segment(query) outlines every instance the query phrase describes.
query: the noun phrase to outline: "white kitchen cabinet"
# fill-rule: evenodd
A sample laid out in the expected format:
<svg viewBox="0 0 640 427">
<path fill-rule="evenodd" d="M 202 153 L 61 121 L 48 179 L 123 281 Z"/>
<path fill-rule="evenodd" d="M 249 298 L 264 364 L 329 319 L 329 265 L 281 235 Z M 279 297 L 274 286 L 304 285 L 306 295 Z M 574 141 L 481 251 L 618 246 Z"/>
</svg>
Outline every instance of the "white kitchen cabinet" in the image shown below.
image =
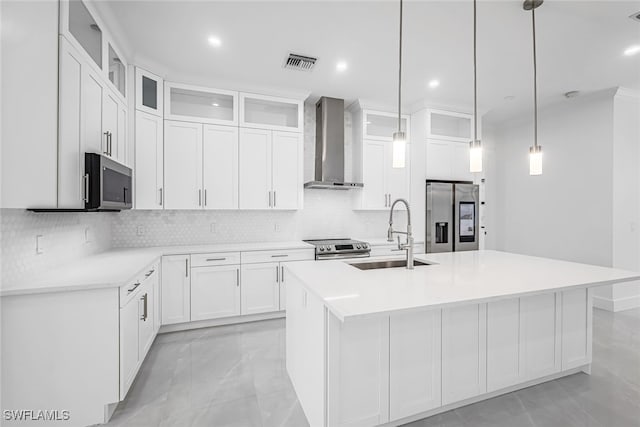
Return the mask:
<svg viewBox="0 0 640 427">
<path fill-rule="evenodd" d="M 390 316 L 389 333 L 389 347 L 390 351 L 389 368 L 389 412 L 390 420 L 395 420 L 441 406 L 441 310 L 432 310 L 413 313 L 405 313 Z"/>
<path fill-rule="evenodd" d="M 135 209 L 162 209 L 163 203 L 163 124 L 162 118 L 143 111 L 137 110 L 135 116 Z"/>
<path fill-rule="evenodd" d="M 238 128 L 227 126 L 204 125 L 203 136 L 203 184 L 204 198 L 203 205 L 205 209 L 238 209 L 238 203 Z"/>
<path fill-rule="evenodd" d="M 234 126 L 238 125 L 238 92 L 226 90 L 187 85 L 176 83 L 165 82 L 165 119 Z"/>
<path fill-rule="evenodd" d="M 562 370 L 565 370 L 585 365 L 590 364 L 592 360 L 592 321 L 593 309 L 592 311 L 591 291 L 584 289 L 566 291 L 562 292 L 562 334 Z"/>
<path fill-rule="evenodd" d="M 89 67 L 84 64 L 83 68 L 81 100 L 79 100 L 81 107 L 80 113 L 83 138 L 78 156 L 82 157 L 81 163 L 84 164 L 83 151 L 100 154 L 106 153 L 108 148 L 106 135 L 103 134 L 103 118 L 105 91 L 99 75 Z M 78 102 L 78 100 L 70 100 L 70 102 Z"/>
<path fill-rule="evenodd" d="M 108 42 L 108 63 L 107 61 L 108 69 L 108 80 L 123 98 L 126 96 L 127 63 L 123 60 L 123 56 L 119 54 L 116 47 L 110 42 Z"/>
<path fill-rule="evenodd" d="M 246 264 L 241 266 L 241 314 L 244 315 L 279 311 L 280 298 L 279 291 L 279 287 L 280 263 L 263 263 L 261 264 Z"/>
<path fill-rule="evenodd" d="M 71 42 L 78 51 L 80 51 L 87 61 L 91 61 L 91 65 L 97 70 L 102 70 L 105 57 L 104 46 L 105 40 L 104 27 L 95 13 L 91 5 L 81 0 L 60 0 L 60 33 Z"/>
<path fill-rule="evenodd" d="M 274 209 L 291 210 L 300 208 L 302 201 L 302 180 L 301 176 L 302 158 L 302 134 L 258 129 L 250 129 L 240 128 L 239 153 L 239 209 Z"/>
<path fill-rule="evenodd" d="M 280 131 L 302 132 L 303 126 L 303 101 L 301 100 L 246 93 L 240 93 L 240 126 L 246 128 L 266 129 Z"/>
<path fill-rule="evenodd" d="M 217 318 L 240 315 L 240 265 L 223 265 L 225 266 L 202 267 L 195 267 L 191 269 L 191 321 L 214 319 Z"/>
<path fill-rule="evenodd" d="M 389 421 L 389 318 L 355 319 L 342 322 L 329 313 L 327 325 L 327 357 L 326 361 L 327 371 L 327 426 L 367 426 L 383 424 Z"/>
<path fill-rule="evenodd" d="M 162 118 L 164 113 L 163 104 L 163 79 L 160 77 L 141 68 L 136 67 L 135 72 L 135 89 L 136 93 L 135 100 L 136 109 Z"/>
<path fill-rule="evenodd" d="M 520 335 L 521 331 L 520 310 L 520 298 L 513 298 L 487 303 L 487 391 L 493 391 L 522 382 L 523 374 L 521 359 L 521 344 Z"/>
<path fill-rule="evenodd" d="M 520 298 L 521 322 L 521 340 L 524 344 L 522 350 L 522 360 L 523 372 L 525 380 L 537 378 L 559 372 L 561 368 L 561 331 L 560 326 L 561 320 L 559 294 L 551 293 Z"/>
<path fill-rule="evenodd" d="M 469 114 L 439 110 L 429 109 L 426 111 L 427 117 L 427 138 L 432 139 L 446 140 L 469 143 L 473 137 L 473 115 Z"/>
<path fill-rule="evenodd" d="M 139 332 L 139 342 L 138 344 L 141 364 L 151 346 L 155 337 L 154 312 L 154 303 L 156 296 L 154 293 L 154 287 L 152 282 L 146 282 L 137 299 L 139 310 L 138 322 Z"/>
<path fill-rule="evenodd" d="M 120 398 L 124 399 L 138 371 L 139 359 L 139 307 L 137 299 L 131 299 L 124 307 L 120 308 Z"/>
<path fill-rule="evenodd" d="M 486 392 L 486 304 L 473 304 L 464 306 L 442 309 L 442 405 L 464 400 Z"/>
<path fill-rule="evenodd" d="M 124 164 L 127 164 L 127 109 L 117 94 L 112 90 L 103 86 L 102 125 L 102 154 Z"/>
<path fill-rule="evenodd" d="M 474 175 L 469 170 L 469 147 L 468 142 L 466 143 L 444 140 L 428 140 L 426 154 L 426 175 L 428 179 L 469 181 L 473 181 Z"/>
<path fill-rule="evenodd" d="M 366 139 L 373 140 L 392 141 L 394 133 L 398 131 L 398 117 L 397 113 L 393 113 L 367 110 L 362 110 L 363 122 L 363 138 Z M 409 115 L 401 115 L 401 130 L 406 133 L 408 132 Z"/>
<path fill-rule="evenodd" d="M 202 178 L 202 134 L 203 130 L 202 124 L 172 121 L 165 121 L 164 144 L 164 209 L 201 209 L 203 205 Z"/>
<path fill-rule="evenodd" d="M 392 168 L 392 161 L 393 157 L 392 150 L 392 142 L 380 140 L 366 140 L 362 142 L 361 158 L 356 160 L 362 163 L 357 170 L 361 171 L 361 177 L 356 178 L 356 181 L 360 180 L 364 183 L 364 187 L 358 191 L 355 208 L 365 210 L 387 210 L 396 199 L 400 198 L 409 199 L 410 166 L 410 143 L 406 149 L 405 168 Z"/>
<path fill-rule="evenodd" d="M 191 301 L 190 292 L 191 288 L 190 265 L 190 255 L 172 255 L 162 257 L 162 273 L 161 298 L 162 324 L 166 325 L 186 322 L 190 321 L 190 307 Z"/>
</svg>

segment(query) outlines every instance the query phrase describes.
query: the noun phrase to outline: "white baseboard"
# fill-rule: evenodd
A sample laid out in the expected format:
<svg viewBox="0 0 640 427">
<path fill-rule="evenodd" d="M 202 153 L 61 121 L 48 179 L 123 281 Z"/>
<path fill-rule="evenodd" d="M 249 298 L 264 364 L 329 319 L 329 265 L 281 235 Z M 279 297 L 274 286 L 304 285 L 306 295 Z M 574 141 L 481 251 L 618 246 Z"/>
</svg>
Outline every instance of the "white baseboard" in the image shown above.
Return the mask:
<svg viewBox="0 0 640 427">
<path fill-rule="evenodd" d="M 640 295 L 636 295 L 628 297 L 622 298 L 612 299 L 606 298 L 599 296 L 594 295 L 593 299 L 593 303 L 594 307 L 608 311 L 615 312 L 623 311 L 629 309 L 640 308 Z"/>
</svg>

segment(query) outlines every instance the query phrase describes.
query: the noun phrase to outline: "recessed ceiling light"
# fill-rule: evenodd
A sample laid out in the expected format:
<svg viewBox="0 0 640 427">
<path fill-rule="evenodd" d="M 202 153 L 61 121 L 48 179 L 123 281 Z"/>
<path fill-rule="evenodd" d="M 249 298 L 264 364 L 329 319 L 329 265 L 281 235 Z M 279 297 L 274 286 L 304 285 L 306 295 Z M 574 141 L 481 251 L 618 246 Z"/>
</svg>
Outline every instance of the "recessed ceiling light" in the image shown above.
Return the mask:
<svg viewBox="0 0 640 427">
<path fill-rule="evenodd" d="M 439 80 L 434 80 L 436 79 L 429 81 L 428 86 L 431 88 L 437 88 L 440 84 Z"/>
<path fill-rule="evenodd" d="M 215 47 L 220 47 L 222 43 L 221 39 L 215 36 L 210 36 L 208 39 L 209 44 Z"/>
<path fill-rule="evenodd" d="M 506 101 L 513 101 L 515 98 L 515 96 L 511 95 L 507 95 L 509 96 L 505 96 L 504 99 Z"/>
<path fill-rule="evenodd" d="M 348 67 L 347 63 L 344 61 L 339 61 L 336 65 L 336 69 L 338 72 L 342 72 L 346 70 Z"/>
<path fill-rule="evenodd" d="M 219 107 L 219 104 L 217 103 L 212 103 L 211 105 L 215 107 Z"/>
<path fill-rule="evenodd" d="M 624 50 L 624 55 L 626 56 L 630 56 L 640 53 L 640 45 L 633 45 Z"/>
</svg>

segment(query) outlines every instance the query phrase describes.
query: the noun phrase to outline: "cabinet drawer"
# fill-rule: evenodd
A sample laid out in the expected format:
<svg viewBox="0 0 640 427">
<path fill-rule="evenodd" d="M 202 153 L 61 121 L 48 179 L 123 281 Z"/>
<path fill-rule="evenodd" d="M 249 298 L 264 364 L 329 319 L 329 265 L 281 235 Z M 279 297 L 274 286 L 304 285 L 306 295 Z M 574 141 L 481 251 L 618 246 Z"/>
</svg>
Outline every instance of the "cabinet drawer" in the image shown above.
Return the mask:
<svg viewBox="0 0 640 427">
<path fill-rule="evenodd" d="M 272 250 L 258 251 L 242 252 L 241 256 L 243 264 L 255 263 L 278 262 L 312 260 L 315 258 L 314 249 L 299 249 L 297 250 Z"/>
<path fill-rule="evenodd" d="M 159 262 L 155 262 L 146 268 L 135 278 L 130 281 L 125 285 L 120 287 L 120 307 L 124 307 L 139 291 L 141 286 L 149 279 L 158 277 L 159 273 Z"/>
<path fill-rule="evenodd" d="M 223 253 L 215 253 L 193 254 L 191 256 L 191 267 L 201 267 L 210 266 L 227 265 L 240 264 L 240 252 L 225 252 Z"/>
</svg>

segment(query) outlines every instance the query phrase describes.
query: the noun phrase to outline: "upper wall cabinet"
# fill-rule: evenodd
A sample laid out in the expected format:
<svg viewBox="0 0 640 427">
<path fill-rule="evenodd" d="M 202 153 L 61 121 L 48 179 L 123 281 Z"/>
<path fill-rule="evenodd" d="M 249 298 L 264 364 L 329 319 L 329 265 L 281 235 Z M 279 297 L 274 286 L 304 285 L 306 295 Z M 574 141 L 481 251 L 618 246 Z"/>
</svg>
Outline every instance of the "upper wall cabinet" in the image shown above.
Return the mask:
<svg viewBox="0 0 640 427">
<path fill-rule="evenodd" d="M 397 132 L 398 126 L 398 118 L 397 114 L 372 111 L 368 110 L 362 111 L 363 119 L 363 131 L 364 139 L 375 140 L 393 140 L 393 133 Z M 406 133 L 407 131 L 408 116 L 402 116 L 401 121 L 401 130 Z"/>
<path fill-rule="evenodd" d="M 473 116 L 469 114 L 451 112 L 439 110 L 427 110 L 427 138 L 463 142 L 470 142 L 473 136 Z"/>
<path fill-rule="evenodd" d="M 238 122 L 238 92 L 165 82 L 165 118 L 173 120 L 187 121 L 201 123 L 237 126 Z"/>
<path fill-rule="evenodd" d="M 303 126 L 303 101 L 299 100 L 244 93 L 240 93 L 240 126 L 248 128 L 266 129 L 296 132 L 302 132 Z"/>
<path fill-rule="evenodd" d="M 136 66 L 135 76 L 136 80 L 135 89 L 136 93 L 135 97 L 136 109 L 156 116 L 163 117 L 163 79 L 158 76 Z"/>
<path fill-rule="evenodd" d="M 100 75 L 122 99 L 126 98 L 126 74 L 127 64 L 123 56 L 110 35 L 108 30 L 95 11 L 90 3 L 82 0 L 60 0 L 60 34 L 66 38 L 71 44 L 76 49 L 87 59 L 87 63 L 97 71 Z"/>
</svg>

